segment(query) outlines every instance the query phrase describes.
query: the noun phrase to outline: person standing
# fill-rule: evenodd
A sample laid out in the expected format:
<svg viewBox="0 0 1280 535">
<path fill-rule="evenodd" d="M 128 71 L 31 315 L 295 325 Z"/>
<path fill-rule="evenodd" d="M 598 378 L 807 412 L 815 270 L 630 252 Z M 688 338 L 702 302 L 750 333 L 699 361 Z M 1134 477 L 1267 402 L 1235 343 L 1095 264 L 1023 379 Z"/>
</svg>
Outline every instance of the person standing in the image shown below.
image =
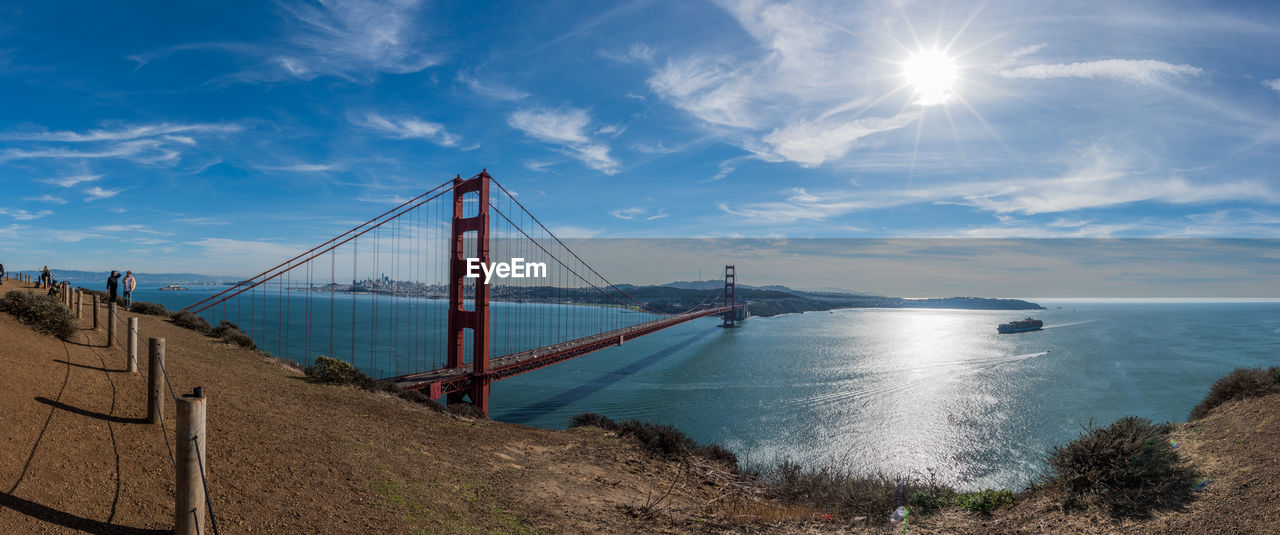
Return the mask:
<svg viewBox="0 0 1280 535">
<path fill-rule="evenodd" d="M 136 286 L 136 280 L 133 276 L 131 271 L 127 271 L 123 280 L 123 305 L 126 311 L 131 307 L 131 295 Z"/>
<path fill-rule="evenodd" d="M 109 294 L 108 303 L 116 303 L 120 275 L 116 270 L 112 270 L 107 280 L 107 289 Z"/>
<path fill-rule="evenodd" d="M 3 264 L 0 264 L 0 279 L 3 279 L 5 276 L 5 272 Z"/>
<path fill-rule="evenodd" d="M 40 275 L 40 282 L 43 287 L 47 287 L 51 284 L 52 276 L 48 266 L 44 266 L 42 271 Z"/>
</svg>

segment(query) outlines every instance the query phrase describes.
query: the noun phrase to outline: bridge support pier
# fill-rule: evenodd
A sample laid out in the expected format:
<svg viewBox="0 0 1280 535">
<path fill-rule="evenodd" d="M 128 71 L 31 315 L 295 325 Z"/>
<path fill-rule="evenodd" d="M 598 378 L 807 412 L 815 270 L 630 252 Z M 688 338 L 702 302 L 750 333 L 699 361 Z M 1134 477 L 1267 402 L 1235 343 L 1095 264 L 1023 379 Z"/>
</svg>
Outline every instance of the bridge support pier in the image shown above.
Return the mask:
<svg viewBox="0 0 1280 535">
<path fill-rule="evenodd" d="M 732 328 L 737 327 L 736 323 L 737 319 L 737 311 L 735 294 L 736 284 L 735 265 L 725 265 L 724 278 L 725 285 L 724 294 L 724 306 L 730 307 L 723 317 L 722 328 Z"/>
<path fill-rule="evenodd" d="M 484 264 L 490 263 L 489 223 L 490 177 L 485 170 L 471 179 L 454 178 L 454 201 L 452 221 L 449 294 L 450 298 L 448 320 L 448 368 L 460 368 L 466 364 L 466 330 L 470 329 L 472 337 L 470 362 L 472 366 L 471 384 L 465 393 L 470 403 L 487 416 L 490 379 L 489 312 L 489 288 L 481 279 L 473 279 L 473 309 L 466 309 L 466 293 L 467 233 L 474 233 L 475 258 Z M 469 193 L 477 194 L 477 215 L 465 217 L 464 197 Z M 448 394 L 448 404 L 463 402 L 463 391 Z"/>
</svg>

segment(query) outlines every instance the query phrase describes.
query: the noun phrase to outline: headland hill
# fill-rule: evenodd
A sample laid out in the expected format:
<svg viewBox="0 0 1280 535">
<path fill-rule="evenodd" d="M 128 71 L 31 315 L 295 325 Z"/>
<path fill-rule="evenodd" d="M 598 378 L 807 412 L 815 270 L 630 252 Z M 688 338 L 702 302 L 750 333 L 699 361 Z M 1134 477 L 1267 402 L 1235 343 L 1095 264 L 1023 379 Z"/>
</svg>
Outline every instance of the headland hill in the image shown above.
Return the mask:
<svg viewBox="0 0 1280 535">
<path fill-rule="evenodd" d="M 166 374 L 179 392 L 203 385 L 208 398 L 208 465 L 211 508 L 223 532 L 250 533 L 957 533 L 1272 533 L 1280 521 L 1280 369 L 1240 369 L 1218 381 L 1185 423 L 1156 424 L 1134 417 L 1086 429 L 1079 438 L 1048 453 L 1051 471 L 1027 488 L 961 491 L 917 475 L 864 473 L 851 466 L 744 466 L 725 448 L 693 443 L 669 426 L 580 415 L 568 431 L 547 430 L 487 420 L 460 410 L 360 382 L 338 385 L 312 367 L 304 369 L 229 341 L 230 326 L 215 332 L 189 329 L 159 307 L 134 307 L 151 313 L 121 311 L 122 321 L 136 317 L 142 336 L 167 339 Z M 32 287 L 9 280 L 0 284 L 0 367 L 0 524 L 15 532 L 164 533 L 173 523 L 173 470 L 163 426 L 145 424 L 147 368 L 138 374 L 127 372 L 124 348 L 107 342 L 104 328 L 93 329 L 90 310 L 79 317 Z M 898 505 L 909 511 L 904 521 L 890 519 Z M 166 410 L 164 418 L 171 434 L 174 414 Z M 48 333 L 58 323 L 70 330 Z"/>
</svg>

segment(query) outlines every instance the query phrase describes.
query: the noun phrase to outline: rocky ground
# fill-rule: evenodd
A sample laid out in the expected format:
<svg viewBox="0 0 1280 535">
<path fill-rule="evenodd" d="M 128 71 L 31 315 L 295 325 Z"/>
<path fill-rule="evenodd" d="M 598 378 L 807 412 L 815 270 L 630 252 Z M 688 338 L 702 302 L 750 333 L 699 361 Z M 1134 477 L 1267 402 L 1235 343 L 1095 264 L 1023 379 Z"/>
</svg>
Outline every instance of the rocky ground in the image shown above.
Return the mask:
<svg viewBox="0 0 1280 535">
<path fill-rule="evenodd" d="M 560 431 L 452 417 L 388 395 L 308 383 L 300 373 L 258 353 L 235 348 L 151 316 L 139 316 L 142 337 L 166 338 L 168 376 L 179 394 L 201 385 L 208 397 L 208 460 L 213 510 L 222 533 L 896 533 L 904 526 L 851 524 L 849 519 L 821 520 L 822 511 L 770 502 L 753 481 L 705 462 L 678 462 L 652 458 L 631 441 L 592 427 Z M 4 533 L 162 533 L 172 527 L 173 471 L 168 445 L 173 439 L 173 401 L 167 401 L 165 430 L 145 423 L 145 346 L 139 374 L 128 373 L 123 348 L 105 346 L 105 329 L 92 330 L 87 304 L 80 328 L 68 342 L 37 333 L 0 313 L 0 529 Z M 1052 496 L 1033 496 L 988 518 L 952 509 L 913 521 L 907 530 L 923 533 L 1280 533 L 1280 398 L 1274 396 L 1233 404 L 1179 430 L 1180 450 L 1213 482 L 1184 510 L 1161 512 L 1147 520 L 1116 520 L 1104 515 L 1060 512 Z M 19 287 L 9 280 L 0 292 Z"/>
</svg>

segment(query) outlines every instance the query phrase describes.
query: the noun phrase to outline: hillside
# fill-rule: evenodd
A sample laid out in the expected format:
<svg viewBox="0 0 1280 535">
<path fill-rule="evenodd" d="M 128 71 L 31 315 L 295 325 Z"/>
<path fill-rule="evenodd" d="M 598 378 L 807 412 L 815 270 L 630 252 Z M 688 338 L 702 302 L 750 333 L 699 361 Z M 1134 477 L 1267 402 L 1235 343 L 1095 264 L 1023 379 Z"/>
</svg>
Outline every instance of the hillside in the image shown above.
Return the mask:
<svg viewBox="0 0 1280 535">
<path fill-rule="evenodd" d="M 167 338 L 167 370 L 178 392 L 202 385 L 209 399 L 209 467 L 214 512 L 225 533 L 900 533 L 902 527 L 877 518 L 823 518 L 821 509 L 769 500 L 764 484 L 700 459 L 683 462 L 655 458 L 631 440 L 593 427 L 559 431 L 450 416 L 386 394 L 309 383 L 301 373 L 259 353 L 235 348 L 153 317 L 140 316 L 142 336 Z M 159 533 L 172 523 L 173 468 L 160 429 L 140 422 L 145 413 L 145 353 L 140 376 L 124 372 L 124 352 L 104 346 L 105 333 L 89 329 L 87 316 L 69 342 L 40 334 L 0 312 L 0 460 L 0 525 L 13 532 Z M 1179 451 L 1212 482 L 1185 509 L 1158 512 L 1149 519 L 1116 519 L 1096 513 L 1061 512 L 1054 495 L 1031 492 L 1015 506 L 984 516 L 953 508 L 912 520 L 910 529 L 919 533 L 1266 533 L 1280 518 L 1280 395 L 1226 404 L 1203 419 L 1176 428 Z M 173 404 L 165 408 L 169 433 L 173 431 Z"/>
</svg>

